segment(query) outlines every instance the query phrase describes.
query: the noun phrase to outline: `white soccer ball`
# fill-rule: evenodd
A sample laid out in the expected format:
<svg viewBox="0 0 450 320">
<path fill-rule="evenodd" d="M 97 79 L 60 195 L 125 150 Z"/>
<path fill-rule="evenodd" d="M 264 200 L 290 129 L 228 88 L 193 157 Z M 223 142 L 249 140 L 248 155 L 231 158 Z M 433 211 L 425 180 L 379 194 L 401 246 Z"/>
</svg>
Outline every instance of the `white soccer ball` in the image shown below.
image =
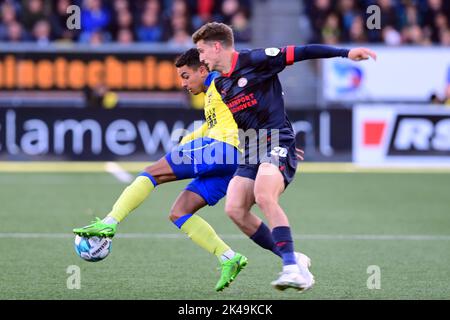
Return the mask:
<svg viewBox="0 0 450 320">
<path fill-rule="evenodd" d="M 111 252 L 112 242 L 111 238 L 101 237 L 82 237 L 76 234 L 74 246 L 76 253 L 83 259 L 90 262 L 96 262 L 105 259 L 109 254 Z"/>
</svg>

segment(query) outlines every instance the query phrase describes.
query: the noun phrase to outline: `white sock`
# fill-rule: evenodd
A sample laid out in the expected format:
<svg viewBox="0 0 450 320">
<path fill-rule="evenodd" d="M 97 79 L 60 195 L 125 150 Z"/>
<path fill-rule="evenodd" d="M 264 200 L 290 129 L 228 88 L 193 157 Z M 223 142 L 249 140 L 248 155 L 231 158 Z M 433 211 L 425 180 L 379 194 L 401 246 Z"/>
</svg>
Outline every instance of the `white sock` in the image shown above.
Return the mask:
<svg viewBox="0 0 450 320">
<path fill-rule="evenodd" d="M 299 268 L 296 264 L 294 265 L 284 265 L 283 268 L 283 272 L 290 273 L 295 272 L 299 273 L 300 272 Z"/>
<path fill-rule="evenodd" d="M 118 224 L 118 221 L 112 217 L 108 216 L 107 216 L 101 221 L 107 224 Z"/>
<path fill-rule="evenodd" d="M 233 250 L 229 249 L 230 250 L 225 251 L 221 256 L 220 258 L 222 262 L 224 262 L 231 259 L 235 256 L 235 252 Z"/>
</svg>

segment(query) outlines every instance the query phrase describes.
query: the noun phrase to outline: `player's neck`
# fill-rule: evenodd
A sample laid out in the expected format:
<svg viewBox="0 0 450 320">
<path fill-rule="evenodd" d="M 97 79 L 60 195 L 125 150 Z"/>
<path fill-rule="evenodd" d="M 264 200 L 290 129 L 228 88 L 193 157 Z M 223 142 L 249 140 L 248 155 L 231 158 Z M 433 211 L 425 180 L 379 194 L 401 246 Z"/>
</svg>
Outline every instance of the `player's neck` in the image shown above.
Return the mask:
<svg viewBox="0 0 450 320">
<path fill-rule="evenodd" d="M 228 50 L 223 53 L 225 58 L 223 59 L 224 63 L 223 67 L 221 71 L 224 74 L 228 74 L 231 70 L 233 62 L 233 57 L 235 50 L 233 49 L 229 50 Z"/>
</svg>

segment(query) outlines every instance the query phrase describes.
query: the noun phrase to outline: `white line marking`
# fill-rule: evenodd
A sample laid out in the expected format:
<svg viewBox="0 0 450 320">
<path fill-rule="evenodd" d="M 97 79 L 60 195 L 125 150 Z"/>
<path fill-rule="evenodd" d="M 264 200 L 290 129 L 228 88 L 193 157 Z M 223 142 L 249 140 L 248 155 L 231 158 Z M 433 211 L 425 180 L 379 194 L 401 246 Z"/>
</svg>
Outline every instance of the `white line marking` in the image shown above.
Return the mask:
<svg viewBox="0 0 450 320">
<path fill-rule="evenodd" d="M 126 171 L 120 166 L 117 163 L 113 162 L 106 162 L 105 165 L 105 170 L 110 173 L 117 179 L 121 182 L 124 183 L 131 183 L 133 180 L 133 175 L 132 175 Z"/>
<path fill-rule="evenodd" d="M 297 240 L 378 240 L 385 240 L 394 241 L 398 240 L 413 241 L 450 241 L 450 235 L 369 235 L 347 234 L 306 234 L 304 235 L 293 235 L 293 238 Z M 56 238 L 71 238 L 75 235 L 68 233 L 0 233 L 0 238 L 22 239 L 39 238 L 49 239 Z M 187 239 L 187 236 L 183 234 L 159 233 L 123 233 L 116 235 L 116 238 L 135 239 Z M 221 237 L 225 239 L 248 239 L 248 237 L 242 234 L 222 234 Z"/>
</svg>

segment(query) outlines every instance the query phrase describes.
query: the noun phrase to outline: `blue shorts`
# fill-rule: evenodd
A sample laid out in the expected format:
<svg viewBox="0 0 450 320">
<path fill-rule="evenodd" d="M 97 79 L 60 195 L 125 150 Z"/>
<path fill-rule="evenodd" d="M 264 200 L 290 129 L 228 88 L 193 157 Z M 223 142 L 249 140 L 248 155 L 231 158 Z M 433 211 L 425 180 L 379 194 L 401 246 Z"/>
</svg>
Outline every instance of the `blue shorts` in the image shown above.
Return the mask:
<svg viewBox="0 0 450 320">
<path fill-rule="evenodd" d="M 165 156 L 174 173 L 178 180 L 194 178 L 185 189 L 193 192 L 199 195 L 211 206 L 215 205 L 219 200 L 225 196 L 228 185 L 237 168 L 239 157 L 239 151 L 232 145 L 207 137 L 203 137 L 179 146 Z"/>
</svg>

